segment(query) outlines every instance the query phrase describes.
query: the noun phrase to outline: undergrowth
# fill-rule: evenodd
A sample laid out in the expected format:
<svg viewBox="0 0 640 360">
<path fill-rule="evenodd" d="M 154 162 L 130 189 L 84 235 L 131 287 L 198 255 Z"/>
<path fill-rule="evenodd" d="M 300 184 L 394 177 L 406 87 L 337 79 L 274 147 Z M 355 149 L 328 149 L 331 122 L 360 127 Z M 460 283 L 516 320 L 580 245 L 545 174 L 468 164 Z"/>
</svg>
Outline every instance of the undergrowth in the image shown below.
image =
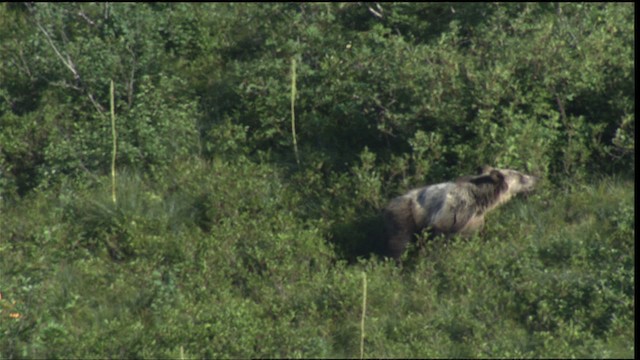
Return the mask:
<svg viewBox="0 0 640 360">
<path fill-rule="evenodd" d="M 282 175 L 262 165 L 197 162 L 179 165 L 179 175 L 169 183 L 153 182 L 137 174 L 124 172 L 120 177 L 117 206 L 111 203 L 108 178 L 93 188 L 80 191 L 75 197 L 37 193 L 16 207 L 3 209 L 0 272 L 2 314 L 0 346 L 3 357 L 175 357 L 240 358 L 249 357 L 353 357 L 359 354 L 363 270 L 368 276 L 365 351 L 368 357 L 632 357 L 634 349 L 634 249 L 633 183 L 609 179 L 564 190 L 544 190 L 528 199 L 517 199 L 489 215 L 486 230 L 470 239 L 428 240 L 414 255 L 411 265 L 400 267 L 375 255 L 348 265 L 333 248 L 325 220 L 307 221 L 295 209 L 302 201 L 295 191 L 272 179 Z"/>
</svg>

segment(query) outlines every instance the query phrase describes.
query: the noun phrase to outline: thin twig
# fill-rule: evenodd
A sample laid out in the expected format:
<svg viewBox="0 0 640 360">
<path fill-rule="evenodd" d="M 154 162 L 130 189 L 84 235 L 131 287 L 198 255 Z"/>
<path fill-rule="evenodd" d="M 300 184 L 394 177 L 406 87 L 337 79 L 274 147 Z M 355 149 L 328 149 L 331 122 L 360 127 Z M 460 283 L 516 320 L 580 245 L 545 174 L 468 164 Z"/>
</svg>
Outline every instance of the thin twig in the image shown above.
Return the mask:
<svg viewBox="0 0 640 360">
<path fill-rule="evenodd" d="M 90 19 L 83 11 L 79 11 L 78 14 L 81 17 L 90 25 L 93 26 L 95 25 L 95 22 Z"/>
<path fill-rule="evenodd" d="M 54 51 L 57 56 L 64 65 L 73 75 L 75 81 L 79 83 L 84 92 L 87 96 L 95 108 L 100 114 L 104 114 L 104 108 L 97 102 L 92 94 L 88 91 L 87 87 L 84 83 L 78 71 L 69 54 L 67 53 L 63 55 L 62 53 L 55 44 L 48 31 L 44 28 L 40 22 L 34 14 L 35 23 L 39 30 L 44 34 L 46 39 L 50 46 Z M 35 11 L 30 5 L 26 4 L 25 5 L 33 14 Z M 62 37 L 66 40 L 66 34 L 62 31 Z"/>
<path fill-rule="evenodd" d="M 368 6 L 368 10 L 375 16 L 382 19 L 383 17 L 383 10 L 379 4 L 377 2 L 376 4 L 376 8 L 379 10 L 377 11 L 372 8 L 373 7 Z"/>
<path fill-rule="evenodd" d="M 296 84 L 296 58 L 292 58 L 291 71 L 291 120 L 292 132 L 294 151 L 295 156 L 297 165 L 300 166 L 300 162 L 297 144 L 295 124 L 295 99 L 297 91 Z"/>
</svg>

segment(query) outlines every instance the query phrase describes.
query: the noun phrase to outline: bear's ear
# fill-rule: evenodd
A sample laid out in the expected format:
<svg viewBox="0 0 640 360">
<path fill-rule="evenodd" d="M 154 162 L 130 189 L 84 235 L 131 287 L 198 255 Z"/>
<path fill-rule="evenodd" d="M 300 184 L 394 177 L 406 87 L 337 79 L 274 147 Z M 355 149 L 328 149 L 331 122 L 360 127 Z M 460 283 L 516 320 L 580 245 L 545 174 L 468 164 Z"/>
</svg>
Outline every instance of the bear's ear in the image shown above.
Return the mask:
<svg viewBox="0 0 640 360">
<path fill-rule="evenodd" d="M 504 175 L 498 170 L 492 169 L 489 174 L 494 183 L 500 183 L 504 181 Z"/>
<path fill-rule="evenodd" d="M 493 169 L 494 171 L 493 167 L 489 166 L 490 165 L 485 165 L 477 168 L 477 173 L 478 175 L 489 174 Z"/>
</svg>

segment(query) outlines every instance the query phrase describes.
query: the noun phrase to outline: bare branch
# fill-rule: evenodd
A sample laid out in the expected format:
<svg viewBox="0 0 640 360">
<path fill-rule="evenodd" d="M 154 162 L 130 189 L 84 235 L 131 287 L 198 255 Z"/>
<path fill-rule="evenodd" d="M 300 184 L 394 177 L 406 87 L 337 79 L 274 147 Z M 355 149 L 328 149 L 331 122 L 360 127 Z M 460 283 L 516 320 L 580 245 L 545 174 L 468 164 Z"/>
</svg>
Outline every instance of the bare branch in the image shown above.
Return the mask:
<svg viewBox="0 0 640 360">
<path fill-rule="evenodd" d="M 89 92 L 87 87 L 84 83 L 71 57 L 68 53 L 63 54 L 58 48 L 52 38 L 48 31 L 44 28 L 38 19 L 34 16 L 36 25 L 40 31 L 44 34 L 50 46 L 54 51 L 59 59 L 65 66 L 74 76 L 74 80 L 80 84 L 80 87 L 87 96 L 92 104 L 99 113 L 104 114 L 105 110 L 95 99 L 93 95 Z M 30 11 L 34 12 L 33 8 L 29 5 L 26 5 Z M 66 34 L 61 30 L 62 35 L 63 39 L 66 39 Z"/>
<path fill-rule="evenodd" d="M 79 79 L 79 75 L 74 65 L 67 54 L 67 59 L 63 56 L 51 38 L 48 32 L 44 29 L 40 23 L 36 19 L 36 25 L 39 29 L 45 36 L 49 44 L 63 64 L 73 73 L 75 79 Z"/>
<path fill-rule="evenodd" d="M 376 5 L 377 11 L 373 9 L 373 8 L 369 6 L 368 9 L 373 15 L 377 17 L 382 19 L 383 17 L 382 12 L 383 14 L 383 10 L 381 7 L 378 3 L 374 4 Z"/>
<path fill-rule="evenodd" d="M 132 62 L 129 80 L 127 82 L 127 87 L 128 107 L 132 108 L 135 77 L 136 68 L 137 64 L 136 55 L 129 45 L 127 44 L 126 49 L 131 55 Z"/>
<path fill-rule="evenodd" d="M 569 126 L 569 123 L 568 123 L 566 114 L 563 102 L 562 101 L 558 95 L 556 95 L 556 100 L 561 117 L 561 119 L 563 123 L 565 126 Z"/>
<path fill-rule="evenodd" d="M 95 22 L 90 19 L 84 12 L 80 11 L 79 10 L 78 15 L 81 17 L 90 25 L 93 26 L 95 25 Z"/>
<path fill-rule="evenodd" d="M 52 85 L 58 87 L 70 89 L 77 91 L 82 92 L 82 88 L 79 87 L 75 85 L 69 84 L 68 82 L 64 81 L 56 81 L 49 83 Z"/>
</svg>

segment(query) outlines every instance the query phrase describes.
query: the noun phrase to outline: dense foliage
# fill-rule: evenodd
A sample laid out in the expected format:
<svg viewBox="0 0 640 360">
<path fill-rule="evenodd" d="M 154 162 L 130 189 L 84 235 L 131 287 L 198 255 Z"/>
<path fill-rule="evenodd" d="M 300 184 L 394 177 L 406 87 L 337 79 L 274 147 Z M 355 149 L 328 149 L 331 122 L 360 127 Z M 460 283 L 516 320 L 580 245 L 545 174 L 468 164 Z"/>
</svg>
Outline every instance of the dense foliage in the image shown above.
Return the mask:
<svg viewBox="0 0 640 360">
<path fill-rule="evenodd" d="M 208 3 L 176 4 L 7 3 L 0 5 L 0 355 L 4 358 L 135 358 L 358 357 L 363 334 L 365 357 L 630 357 L 634 354 L 634 203 L 635 77 L 634 4 L 611 3 L 399 3 Z M 402 267 L 376 256 L 381 232 L 379 212 L 390 197 L 416 186 L 467 175 L 480 164 L 518 169 L 544 177 L 540 190 L 525 201 L 518 199 L 491 214 L 484 232 L 468 240 L 433 239 L 412 248 Z M 111 80 L 115 84 L 116 188 L 112 189 Z M 363 273 L 367 280 L 367 302 L 362 335 Z"/>
</svg>

